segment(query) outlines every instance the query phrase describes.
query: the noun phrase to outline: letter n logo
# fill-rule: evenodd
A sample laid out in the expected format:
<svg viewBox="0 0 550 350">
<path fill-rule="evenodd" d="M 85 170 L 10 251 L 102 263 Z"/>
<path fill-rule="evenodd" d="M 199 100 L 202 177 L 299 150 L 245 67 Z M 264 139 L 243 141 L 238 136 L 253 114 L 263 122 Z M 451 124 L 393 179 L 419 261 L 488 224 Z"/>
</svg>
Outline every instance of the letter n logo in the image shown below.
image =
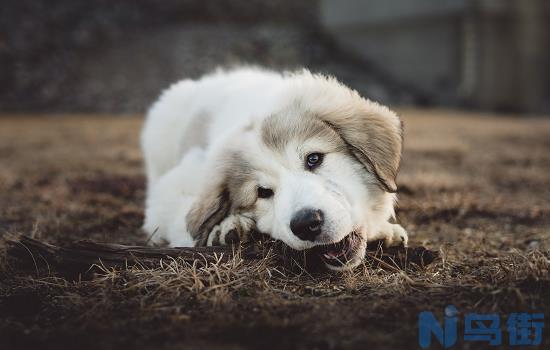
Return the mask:
<svg viewBox="0 0 550 350">
<path fill-rule="evenodd" d="M 444 348 L 448 348 L 454 345 L 457 340 L 457 310 L 454 305 L 450 305 L 445 308 L 444 329 L 436 319 L 432 312 L 421 312 L 419 315 L 419 344 L 423 349 L 427 348 L 431 345 L 432 333 L 435 337 Z"/>
</svg>

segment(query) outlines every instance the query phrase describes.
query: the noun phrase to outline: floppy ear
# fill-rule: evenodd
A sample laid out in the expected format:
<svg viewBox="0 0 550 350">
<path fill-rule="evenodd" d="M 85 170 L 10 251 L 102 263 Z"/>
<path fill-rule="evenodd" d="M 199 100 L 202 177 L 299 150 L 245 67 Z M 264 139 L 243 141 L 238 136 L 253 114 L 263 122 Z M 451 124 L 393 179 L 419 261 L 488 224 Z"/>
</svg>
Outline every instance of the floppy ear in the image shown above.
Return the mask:
<svg viewBox="0 0 550 350">
<path fill-rule="evenodd" d="M 352 154 L 364 165 L 371 170 L 386 190 L 393 193 L 397 191 L 396 179 L 402 152 L 402 123 L 396 114 L 385 107 L 367 100 L 367 107 L 360 110 L 355 109 L 341 113 L 332 113 L 321 116 L 324 122 L 333 128 L 343 139 Z"/>
<path fill-rule="evenodd" d="M 200 195 L 187 214 L 186 218 L 187 228 L 194 240 L 196 246 L 206 246 L 209 234 L 215 225 L 219 224 L 229 213 L 230 207 L 230 202 L 229 191 L 225 184 L 210 186 Z"/>
</svg>

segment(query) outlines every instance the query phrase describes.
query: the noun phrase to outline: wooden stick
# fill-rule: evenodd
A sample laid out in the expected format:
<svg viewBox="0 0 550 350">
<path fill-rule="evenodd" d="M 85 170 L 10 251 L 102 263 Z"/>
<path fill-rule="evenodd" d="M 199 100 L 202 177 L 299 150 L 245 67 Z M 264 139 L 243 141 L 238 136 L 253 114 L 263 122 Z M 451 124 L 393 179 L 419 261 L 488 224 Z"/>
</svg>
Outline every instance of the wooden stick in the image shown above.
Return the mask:
<svg viewBox="0 0 550 350">
<path fill-rule="evenodd" d="M 97 265 L 107 268 L 123 268 L 138 264 L 148 268 L 158 266 L 161 259 L 168 258 L 178 258 L 190 263 L 198 263 L 202 264 L 220 261 L 227 261 L 233 257 L 238 248 L 230 246 L 179 248 L 140 246 L 132 246 L 109 243 L 100 243 L 89 241 L 78 241 L 63 247 L 50 244 L 25 236 L 19 237 L 7 240 L 8 256 L 15 258 L 20 261 L 34 264 L 38 270 L 39 265 L 43 266 L 54 267 L 62 272 L 71 273 L 83 273 L 89 271 L 92 266 Z M 431 263 L 437 256 L 437 252 L 431 251 L 421 247 L 412 248 L 398 247 L 382 248 L 382 244 L 370 244 L 370 250 L 367 254 L 366 259 L 381 267 L 388 266 L 397 269 L 405 268 L 409 265 L 413 266 L 424 266 Z M 241 258 L 245 260 L 256 260 L 264 258 L 268 250 L 272 249 L 276 251 L 281 247 L 275 242 L 260 242 L 241 245 L 239 252 Z"/>
</svg>

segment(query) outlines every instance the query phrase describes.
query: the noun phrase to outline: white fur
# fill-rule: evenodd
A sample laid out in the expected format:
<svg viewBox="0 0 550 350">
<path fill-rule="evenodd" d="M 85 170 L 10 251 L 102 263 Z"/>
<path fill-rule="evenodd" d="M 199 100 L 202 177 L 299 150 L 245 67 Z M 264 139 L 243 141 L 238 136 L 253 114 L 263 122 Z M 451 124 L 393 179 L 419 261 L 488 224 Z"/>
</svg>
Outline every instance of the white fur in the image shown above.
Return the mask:
<svg viewBox="0 0 550 350">
<path fill-rule="evenodd" d="M 201 192 L 219 173 L 219 157 L 229 149 L 245 152 L 259 166 L 257 185 L 276 189 L 275 199 L 257 199 L 256 208 L 257 228 L 296 249 L 305 249 L 319 244 L 337 242 L 353 230 L 360 229 L 366 239 L 393 239 L 407 235 L 387 222 L 393 215 L 395 195 L 381 191 L 369 193 L 371 187 L 362 185 L 363 178 L 357 174 L 365 170 L 349 157 L 339 154 L 327 154 L 327 167 L 320 169 L 319 175 L 303 172 L 299 156 L 324 147 L 322 140 L 314 139 L 300 145 L 289 145 L 283 154 L 277 154 L 262 144 L 258 126 L 266 117 L 287 110 L 298 98 L 308 110 L 315 112 L 342 109 L 351 91 L 333 80 L 313 75 L 305 70 L 289 76 L 253 68 L 243 68 L 227 72 L 221 70 L 195 81 L 185 80 L 175 84 L 165 91 L 149 111 L 142 133 L 142 145 L 145 158 L 148 183 L 144 229 L 153 236 L 153 240 L 165 239 L 173 246 L 191 246 L 195 243 L 187 229 L 186 215 Z M 304 207 L 316 207 L 329 214 L 326 220 L 326 230 L 317 242 L 303 241 L 292 234 L 288 226 L 292 213 Z M 230 228 L 226 220 L 218 225 L 217 229 L 224 228 L 223 236 Z M 372 108 L 383 108 L 374 104 Z"/>
</svg>

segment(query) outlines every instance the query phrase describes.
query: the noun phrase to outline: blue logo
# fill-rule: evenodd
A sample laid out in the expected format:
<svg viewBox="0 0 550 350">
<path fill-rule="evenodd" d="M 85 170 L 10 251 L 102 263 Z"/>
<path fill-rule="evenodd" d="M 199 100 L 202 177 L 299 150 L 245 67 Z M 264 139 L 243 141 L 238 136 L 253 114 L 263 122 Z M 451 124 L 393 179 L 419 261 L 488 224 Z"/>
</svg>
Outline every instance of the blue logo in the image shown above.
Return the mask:
<svg viewBox="0 0 550 350">
<path fill-rule="evenodd" d="M 463 337 L 464 341 L 469 341 L 484 342 L 492 346 L 499 346 L 503 344 L 503 327 L 507 332 L 508 337 L 504 337 L 506 343 L 511 346 L 536 346 L 541 344 L 542 340 L 542 333 L 544 325 L 544 314 L 540 313 L 512 313 L 506 318 L 506 322 L 502 324 L 500 315 L 496 314 L 483 314 L 471 313 L 464 316 L 464 332 Z M 450 305 L 445 308 L 444 319 L 441 324 L 432 313 L 427 311 L 419 313 L 419 345 L 423 348 L 429 348 L 434 338 L 445 348 L 449 348 L 456 344 L 458 337 L 458 311 L 454 305 Z"/>
</svg>

